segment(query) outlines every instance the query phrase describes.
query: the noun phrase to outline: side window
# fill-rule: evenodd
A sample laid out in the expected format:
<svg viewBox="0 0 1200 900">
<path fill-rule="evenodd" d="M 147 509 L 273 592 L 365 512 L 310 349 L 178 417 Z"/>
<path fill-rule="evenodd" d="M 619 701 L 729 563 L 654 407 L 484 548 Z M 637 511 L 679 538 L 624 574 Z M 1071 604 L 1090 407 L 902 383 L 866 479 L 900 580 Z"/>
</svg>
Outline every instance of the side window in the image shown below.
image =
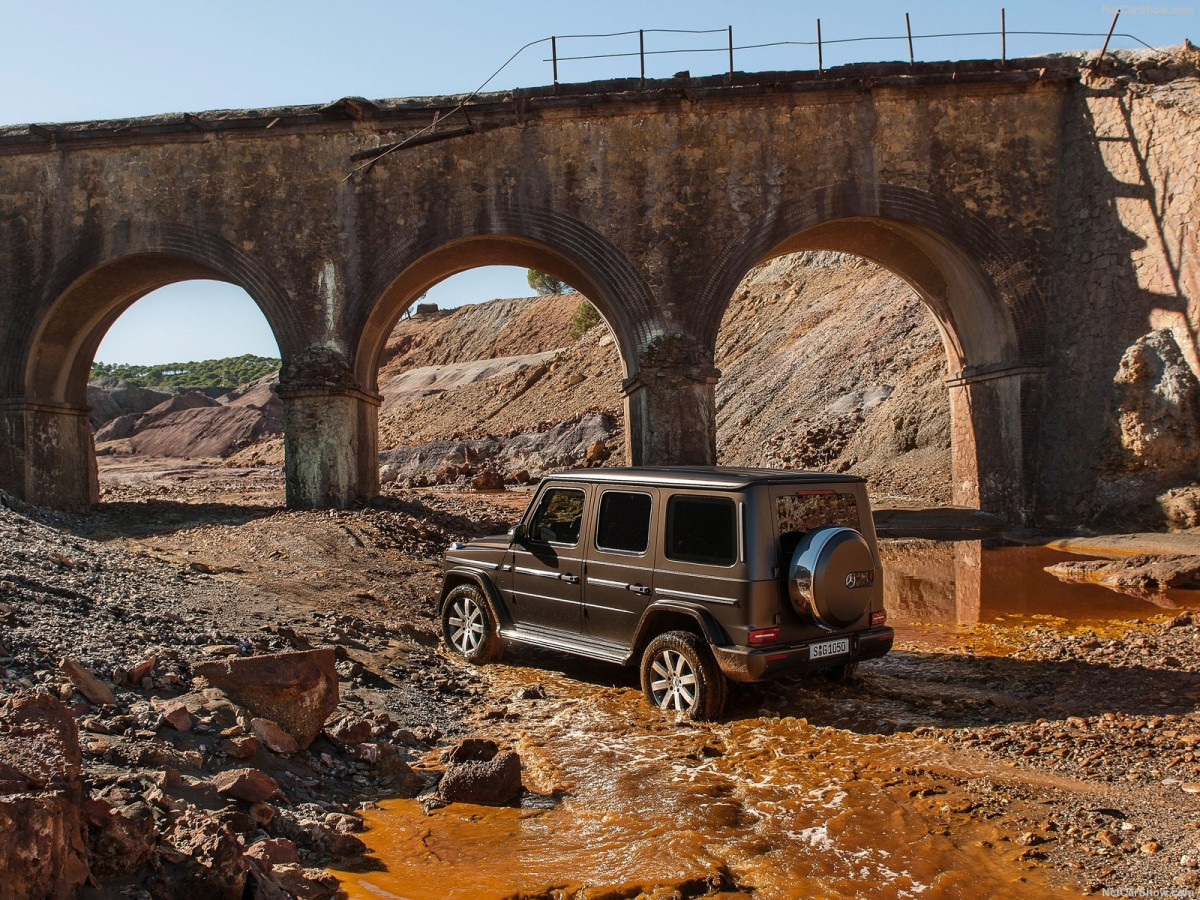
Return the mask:
<svg viewBox="0 0 1200 900">
<path fill-rule="evenodd" d="M 619 491 L 606 491 L 601 498 L 597 525 L 596 544 L 597 549 L 642 554 L 648 549 L 651 518 L 652 498 L 648 494 Z"/>
<path fill-rule="evenodd" d="M 665 553 L 668 558 L 685 562 L 728 567 L 737 561 L 737 541 L 736 506 L 730 498 L 678 495 L 670 498 L 667 509 L 665 545 Z"/>
<path fill-rule="evenodd" d="M 550 488 L 542 497 L 531 521 L 528 531 L 529 536 L 535 540 L 547 542 L 573 545 L 578 542 L 584 507 L 584 492 L 576 489 Z"/>
</svg>

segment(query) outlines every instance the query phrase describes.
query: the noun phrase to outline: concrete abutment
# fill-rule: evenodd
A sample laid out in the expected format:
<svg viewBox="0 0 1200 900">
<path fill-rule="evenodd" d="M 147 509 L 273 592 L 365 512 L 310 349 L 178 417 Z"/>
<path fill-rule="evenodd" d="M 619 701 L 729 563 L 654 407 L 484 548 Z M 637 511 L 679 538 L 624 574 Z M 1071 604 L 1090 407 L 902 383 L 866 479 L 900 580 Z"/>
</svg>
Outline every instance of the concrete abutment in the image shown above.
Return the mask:
<svg viewBox="0 0 1200 900">
<path fill-rule="evenodd" d="M 284 362 L 277 392 L 284 406 L 285 494 L 289 508 L 344 508 L 379 494 L 377 451 L 377 416 L 382 397 L 359 388 L 344 357 L 334 350 L 315 345 Z"/>
<path fill-rule="evenodd" d="M 99 499 L 98 479 L 93 439 L 88 417 L 89 409 L 70 406 L 10 400 L 0 402 L 0 414 L 3 420 L 3 446 L 0 450 L 0 486 L 32 504 L 73 512 L 84 512 Z"/>
</svg>

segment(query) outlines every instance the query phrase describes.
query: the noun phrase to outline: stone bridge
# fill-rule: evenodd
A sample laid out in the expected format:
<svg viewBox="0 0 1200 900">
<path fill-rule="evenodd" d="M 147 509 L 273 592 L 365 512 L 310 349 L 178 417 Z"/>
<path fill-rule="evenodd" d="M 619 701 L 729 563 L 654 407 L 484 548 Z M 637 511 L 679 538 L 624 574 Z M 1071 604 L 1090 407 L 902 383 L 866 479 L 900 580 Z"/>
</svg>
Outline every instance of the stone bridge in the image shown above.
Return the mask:
<svg viewBox="0 0 1200 900">
<path fill-rule="evenodd" d="M 613 330 L 624 367 L 629 459 L 636 464 L 712 463 L 715 455 L 714 344 L 723 312 L 747 270 L 774 256 L 804 249 L 844 250 L 876 261 L 909 283 L 938 320 L 948 361 L 955 501 L 1014 517 L 1069 520 L 1093 505 L 1099 464 L 1117 445 L 1111 422 L 1112 381 L 1123 352 L 1148 330 L 1169 328 L 1194 369 L 1197 320 L 1195 82 L 1187 78 L 1153 86 L 1092 72 L 1062 58 L 904 66 L 569 85 L 475 96 L 369 101 L 349 97 L 333 104 L 0 129 L 0 486 L 35 503 L 78 510 L 98 497 L 86 401 L 87 373 L 103 334 L 126 308 L 150 291 L 187 278 L 217 279 L 242 286 L 266 315 L 283 359 L 287 501 L 294 506 L 340 506 L 377 494 L 377 372 L 386 337 L 403 309 L 438 280 L 475 266 L 501 264 L 546 269 L 591 298 Z"/>
</svg>

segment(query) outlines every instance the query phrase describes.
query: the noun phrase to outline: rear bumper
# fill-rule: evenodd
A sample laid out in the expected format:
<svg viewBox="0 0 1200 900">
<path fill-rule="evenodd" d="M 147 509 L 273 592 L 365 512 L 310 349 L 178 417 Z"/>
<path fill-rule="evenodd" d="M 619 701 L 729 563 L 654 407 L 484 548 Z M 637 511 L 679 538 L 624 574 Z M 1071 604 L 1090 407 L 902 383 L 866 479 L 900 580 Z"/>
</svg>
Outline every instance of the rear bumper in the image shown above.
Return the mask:
<svg viewBox="0 0 1200 900">
<path fill-rule="evenodd" d="M 827 638 L 797 644 L 777 645 L 765 648 L 753 648 L 734 646 L 712 646 L 712 651 L 723 673 L 733 681 L 750 682 L 766 680 L 786 674 L 820 670 L 843 664 L 881 657 L 891 649 L 894 638 L 894 629 L 884 626 L 867 631 L 837 636 L 850 639 L 850 653 L 810 660 L 810 644 L 824 642 Z"/>
</svg>

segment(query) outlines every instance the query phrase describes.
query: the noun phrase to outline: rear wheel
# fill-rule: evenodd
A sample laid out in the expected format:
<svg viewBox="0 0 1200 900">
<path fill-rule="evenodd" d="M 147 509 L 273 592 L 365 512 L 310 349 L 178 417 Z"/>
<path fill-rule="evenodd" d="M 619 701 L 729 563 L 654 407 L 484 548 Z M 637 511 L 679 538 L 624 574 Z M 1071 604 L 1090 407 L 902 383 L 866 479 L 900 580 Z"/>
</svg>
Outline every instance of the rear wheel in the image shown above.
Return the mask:
<svg viewBox="0 0 1200 900">
<path fill-rule="evenodd" d="M 482 664 L 499 659 L 503 648 L 495 618 L 490 607 L 479 588 L 473 584 L 462 584 L 451 590 L 444 605 L 441 619 L 443 639 L 449 648 L 472 664 Z"/>
<path fill-rule="evenodd" d="M 701 720 L 715 719 L 721 715 L 726 701 L 726 681 L 710 651 L 700 638 L 688 632 L 672 631 L 658 636 L 649 643 L 643 654 L 641 664 L 641 683 L 645 697 L 651 704 L 665 710 L 682 713 L 686 717 Z"/>
</svg>

